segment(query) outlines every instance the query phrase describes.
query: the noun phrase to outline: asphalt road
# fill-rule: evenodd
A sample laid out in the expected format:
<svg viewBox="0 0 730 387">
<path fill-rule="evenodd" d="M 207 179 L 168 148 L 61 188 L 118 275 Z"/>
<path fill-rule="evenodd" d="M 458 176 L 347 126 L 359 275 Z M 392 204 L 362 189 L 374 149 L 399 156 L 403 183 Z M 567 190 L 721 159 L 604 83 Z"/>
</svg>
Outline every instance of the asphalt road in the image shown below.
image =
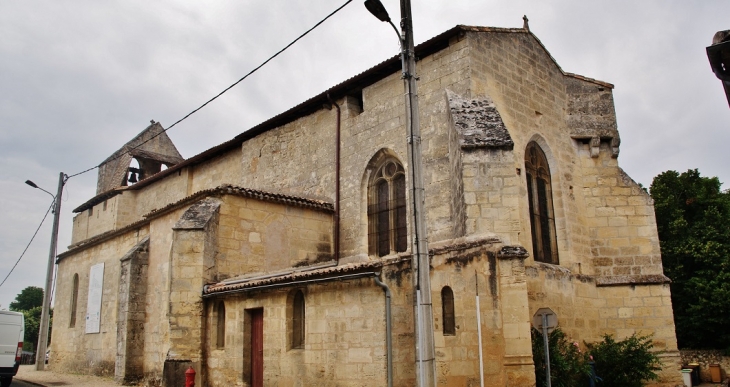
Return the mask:
<svg viewBox="0 0 730 387">
<path fill-rule="evenodd" d="M 14 378 L 10 386 L 13 387 L 37 387 L 37 385 L 32 384 L 28 383 L 15 379 Z"/>
</svg>

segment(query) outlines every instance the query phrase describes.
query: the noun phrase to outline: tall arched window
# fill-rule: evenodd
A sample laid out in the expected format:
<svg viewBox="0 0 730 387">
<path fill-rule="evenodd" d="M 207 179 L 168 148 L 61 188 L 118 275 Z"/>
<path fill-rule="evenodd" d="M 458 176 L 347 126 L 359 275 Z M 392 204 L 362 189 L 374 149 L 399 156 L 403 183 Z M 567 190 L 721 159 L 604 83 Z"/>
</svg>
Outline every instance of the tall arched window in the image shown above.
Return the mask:
<svg viewBox="0 0 730 387">
<path fill-rule="evenodd" d="M 305 302 L 303 292 L 299 290 L 294 294 L 292 309 L 292 336 L 291 349 L 299 349 L 304 348 L 305 338 Z"/>
<path fill-rule="evenodd" d="M 442 307 L 443 331 L 443 335 L 455 335 L 455 324 L 454 301 L 454 297 L 452 289 L 447 286 L 442 289 L 441 293 Z"/>
<path fill-rule="evenodd" d="M 394 157 L 388 157 L 381 163 L 372 176 L 368 188 L 368 217 L 369 239 L 369 252 L 374 255 L 383 256 L 396 252 L 402 252 L 407 250 L 406 196 L 404 168 Z"/>
<path fill-rule="evenodd" d="M 217 305 L 216 310 L 216 348 L 225 348 L 225 339 L 226 331 L 225 327 L 226 323 L 226 313 L 224 301 L 220 301 Z"/>
<path fill-rule="evenodd" d="M 78 293 L 79 285 L 79 278 L 78 274 L 74 274 L 73 279 L 73 285 L 71 301 L 70 312 L 70 320 L 69 327 L 71 328 L 75 327 L 77 310 Z"/>
<path fill-rule="evenodd" d="M 534 259 L 537 261 L 555 264 L 559 264 L 552 195 L 550 170 L 544 153 L 537 143 L 531 141 L 526 148 L 525 161 L 529 207 Z"/>
</svg>

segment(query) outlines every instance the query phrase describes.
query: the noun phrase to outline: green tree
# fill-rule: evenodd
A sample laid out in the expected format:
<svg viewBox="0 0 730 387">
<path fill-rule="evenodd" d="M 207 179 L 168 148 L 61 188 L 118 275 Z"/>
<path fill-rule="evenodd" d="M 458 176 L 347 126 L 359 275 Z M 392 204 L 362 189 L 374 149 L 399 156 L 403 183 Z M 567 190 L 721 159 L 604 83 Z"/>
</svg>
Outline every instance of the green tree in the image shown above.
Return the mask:
<svg viewBox="0 0 730 387">
<path fill-rule="evenodd" d="M 42 308 L 43 307 L 39 306 L 28 310 L 21 311 L 24 316 L 25 324 L 24 341 L 23 350 L 36 352 L 38 340 Z"/>
<path fill-rule="evenodd" d="M 715 177 L 704 177 L 695 169 L 680 174 L 675 171 L 667 171 L 655 177 L 650 188 L 650 193 L 655 203 L 655 211 L 665 274 L 673 281 L 670 285 L 678 343 L 681 348 L 711 348 L 722 349 L 730 347 L 730 321 L 726 318 L 730 313 L 730 226 L 730 193 L 721 190 L 721 182 Z"/>
<path fill-rule="evenodd" d="M 42 306 L 43 302 L 43 297 L 44 291 L 42 288 L 34 286 L 29 286 L 24 289 L 16 296 L 15 300 L 9 304 L 9 309 L 12 311 L 23 311 L 32 309 L 36 307 Z"/>
</svg>

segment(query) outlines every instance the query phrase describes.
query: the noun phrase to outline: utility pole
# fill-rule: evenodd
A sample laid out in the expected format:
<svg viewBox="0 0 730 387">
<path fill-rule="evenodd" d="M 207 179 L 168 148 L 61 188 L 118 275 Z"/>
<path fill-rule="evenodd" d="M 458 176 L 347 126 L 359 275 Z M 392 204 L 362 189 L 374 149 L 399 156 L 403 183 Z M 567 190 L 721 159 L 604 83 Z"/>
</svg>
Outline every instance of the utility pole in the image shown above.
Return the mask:
<svg viewBox="0 0 730 387">
<path fill-rule="evenodd" d="M 416 341 L 416 378 L 418 387 L 434 387 L 436 383 L 435 349 L 433 339 L 433 314 L 431 306 L 431 267 L 428 252 L 428 235 L 426 230 L 425 193 L 423 182 L 423 167 L 421 151 L 421 132 L 418 116 L 418 93 L 416 89 L 416 56 L 413 40 L 413 20 L 410 0 L 400 0 L 401 22 L 401 34 L 390 19 L 388 12 L 379 0 L 365 0 L 365 7 L 377 18 L 390 24 L 398 36 L 401 48 L 401 63 L 403 67 L 403 85 L 405 89 L 406 125 L 408 148 L 408 163 L 411 199 L 411 266 L 413 270 L 413 289 Z"/>
<path fill-rule="evenodd" d="M 41 371 L 45 370 L 45 355 L 47 347 L 50 317 L 50 305 L 53 281 L 53 274 L 57 249 L 57 244 L 62 192 L 64 185 L 68 178 L 63 172 L 60 172 L 57 193 L 54 198 L 54 207 L 53 209 L 54 217 L 49 256 L 48 260 L 43 302 L 36 356 L 36 370 Z M 26 184 L 47 192 L 30 181 L 26 181 Z"/>
<path fill-rule="evenodd" d="M 389 23 L 398 35 L 401 47 L 402 77 L 404 81 L 408 154 L 411 225 L 411 243 L 414 290 L 414 312 L 415 316 L 417 381 L 418 387 L 435 387 L 436 382 L 434 333 L 430 278 L 430 265 L 425 211 L 424 207 L 425 197 L 422 169 L 422 156 L 417 89 L 417 83 L 411 7 L 410 0 L 400 0 L 402 35 L 389 18 L 387 11 L 379 0 L 365 0 L 365 7 L 381 21 Z"/>
<path fill-rule="evenodd" d="M 401 28 L 403 36 L 402 58 L 404 69 L 403 73 L 405 92 L 405 101 L 409 167 L 410 171 L 411 209 L 412 250 L 416 281 L 415 285 L 417 329 L 416 342 L 419 387 L 434 387 L 436 383 L 434 333 L 430 277 L 430 261 L 428 251 L 428 242 L 424 204 L 425 200 L 425 193 L 422 169 L 422 155 L 415 56 L 411 7 L 410 0 L 401 0 Z"/>
</svg>

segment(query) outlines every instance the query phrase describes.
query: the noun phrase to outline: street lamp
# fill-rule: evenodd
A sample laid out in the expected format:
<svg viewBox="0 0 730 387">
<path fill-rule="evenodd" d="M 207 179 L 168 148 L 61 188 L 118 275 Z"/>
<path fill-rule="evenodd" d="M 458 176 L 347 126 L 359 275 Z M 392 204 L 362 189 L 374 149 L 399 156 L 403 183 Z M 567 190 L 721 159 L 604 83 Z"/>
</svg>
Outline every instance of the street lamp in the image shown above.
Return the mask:
<svg viewBox="0 0 730 387">
<path fill-rule="evenodd" d="M 47 269 L 41 318 L 39 330 L 39 335 L 36 356 L 36 370 L 41 371 L 45 369 L 45 355 L 47 348 L 47 344 L 49 329 L 50 304 L 52 288 L 53 272 L 57 247 L 58 231 L 62 193 L 63 187 L 68 178 L 62 171 L 59 176 L 58 190 L 55 196 L 44 189 L 39 187 L 30 180 L 26 180 L 25 184 L 43 191 L 54 197 L 53 209 L 54 217 L 49 255 Z"/>
<path fill-rule="evenodd" d="M 436 384 L 433 316 L 431 304 L 430 266 L 424 206 L 425 198 L 422 170 L 422 157 L 417 95 L 414 41 L 410 0 L 400 0 L 402 35 L 391 21 L 385 8 L 379 0 L 365 0 L 365 7 L 381 21 L 390 23 L 398 34 L 401 45 L 401 56 L 405 95 L 406 119 L 411 198 L 412 264 L 414 270 L 416 301 L 415 311 L 416 317 L 416 350 L 419 387 L 432 387 Z"/>
<path fill-rule="evenodd" d="M 730 30 L 718 31 L 713 38 L 712 45 L 706 48 L 706 50 L 711 67 L 717 78 L 722 81 L 728 102 L 730 105 Z"/>
<path fill-rule="evenodd" d="M 55 196 L 50 192 L 36 185 L 33 181 L 29 180 L 26 180 L 25 183 L 26 184 L 32 187 L 40 190 L 52 196 L 55 201 Z"/>
</svg>

